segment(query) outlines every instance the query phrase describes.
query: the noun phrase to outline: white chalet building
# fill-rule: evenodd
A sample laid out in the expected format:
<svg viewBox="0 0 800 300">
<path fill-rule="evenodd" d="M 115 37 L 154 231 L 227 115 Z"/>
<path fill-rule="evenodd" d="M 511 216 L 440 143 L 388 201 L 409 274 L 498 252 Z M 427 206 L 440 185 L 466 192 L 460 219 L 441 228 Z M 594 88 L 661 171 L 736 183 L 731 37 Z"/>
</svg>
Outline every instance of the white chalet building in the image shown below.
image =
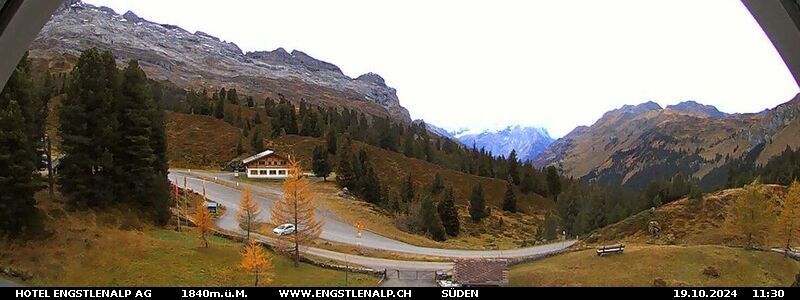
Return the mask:
<svg viewBox="0 0 800 300">
<path fill-rule="evenodd" d="M 288 159 L 282 156 L 276 154 L 271 150 L 268 150 L 249 157 L 242 160 L 246 170 L 247 178 L 262 179 L 286 179 L 290 174 L 288 163 Z"/>
</svg>

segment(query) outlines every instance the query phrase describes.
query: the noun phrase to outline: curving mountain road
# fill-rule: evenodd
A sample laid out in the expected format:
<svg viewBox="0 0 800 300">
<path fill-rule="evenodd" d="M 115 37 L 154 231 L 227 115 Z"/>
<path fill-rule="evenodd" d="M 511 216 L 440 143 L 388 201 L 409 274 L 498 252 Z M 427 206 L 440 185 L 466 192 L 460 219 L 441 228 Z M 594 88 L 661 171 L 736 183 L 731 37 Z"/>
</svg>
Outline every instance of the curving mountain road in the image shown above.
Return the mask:
<svg viewBox="0 0 800 300">
<path fill-rule="evenodd" d="M 2 279 L 0 277 L 0 287 L 19 287 L 20 285 L 8 280 Z"/>
<path fill-rule="evenodd" d="M 507 250 L 467 250 L 432 248 L 413 245 L 392 239 L 367 231 L 363 232 L 361 238 L 356 237 L 356 229 L 351 225 L 338 219 L 334 214 L 326 210 L 321 210 L 317 213 L 325 219 L 325 224 L 320 238 L 332 241 L 376 249 L 403 253 L 454 258 L 511 258 L 544 255 L 562 250 L 572 245 L 576 241 L 568 241 L 532 247 Z M 230 173 L 213 173 L 194 170 L 190 172 L 186 170 L 171 169 L 169 177 L 172 182 L 177 182 L 181 187 L 185 177 L 189 189 L 198 192 L 202 191 L 204 181 L 207 198 L 220 203 L 229 209 L 226 213 L 217 219 L 217 226 L 223 229 L 236 232 L 241 232 L 235 217 L 235 210 L 240 206 L 241 190 L 209 181 L 202 178 L 214 178 L 229 185 L 237 184 Z M 381 259 L 341 253 L 312 247 L 307 247 L 304 252 L 322 257 L 355 263 L 374 268 L 409 269 L 420 270 L 441 270 L 450 268 L 451 263 L 442 263 Z M 282 196 L 282 191 L 262 186 L 248 185 L 253 191 L 253 199 L 257 201 L 264 212 L 261 216 L 261 221 L 269 221 L 269 214 L 274 200 Z M 271 238 L 258 234 L 258 238 L 269 242 Z M 247 184 L 237 183 L 242 186 Z"/>
</svg>

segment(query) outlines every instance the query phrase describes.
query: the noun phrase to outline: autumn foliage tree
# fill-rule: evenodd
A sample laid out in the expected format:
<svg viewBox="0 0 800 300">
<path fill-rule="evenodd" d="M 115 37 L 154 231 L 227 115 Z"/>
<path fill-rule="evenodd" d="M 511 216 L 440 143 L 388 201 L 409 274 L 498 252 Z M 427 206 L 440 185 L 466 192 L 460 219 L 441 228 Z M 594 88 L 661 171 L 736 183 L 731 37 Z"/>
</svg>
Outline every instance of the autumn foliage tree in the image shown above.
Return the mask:
<svg viewBox="0 0 800 300">
<path fill-rule="evenodd" d="M 272 282 L 272 274 L 270 273 L 272 269 L 272 260 L 270 256 L 268 256 L 261 245 L 253 239 L 248 239 L 249 241 L 242 254 L 242 260 L 240 267 L 247 272 L 253 274 L 254 278 L 254 286 L 258 287 L 260 279 L 265 284 Z"/>
<path fill-rule="evenodd" d="M 762 192 L 762 184 L 756 181 L 745 187 L 744 192 L 735 199 L 729 213 L 727 222 L 733 231 L 745 237 L 747 248 L 755 248 L 759 243 L 764 241 L 774 219 L 770 203 L 766 197 Z"/>
<path fill-rule="evenodd" d="M 290 175 L 285 181 L 283 185 L 284 196 L 274 204 L 271 213 L 271 221 L 277 224 L 295 224 L 295 233 L 280 236 L 276 245 L 276 249 L 291 252 L 294 258 L 295 266 L 299 266 L 299 255 L 300 247 L 309 244 L 319 237 L 322 231 L 324 221 L 316 216 L 316 206 L 311 195 L 311 191 L 308 185 L 308 179 L 301 174 L 302 168 L 298 162 L 290 158 L 289 163 L 289 171 Z"/>
<path fill-rule="evenodd" d="M 211 214 L 208 210 L 205 205 L 205 196 L 203 199 L 198 201 L 195 206 L 195 212 L 193 213 L 193 217 L 196 228 L 199 234 L 200 240 L 205 248 L 209 248 L 209 243 L 208 236 L 212 230 L 213 222 Z"/>
<path fill-rule="evenodd" d="M 800 235 L 800 183 L 795 181 L 789 186 L 778 221 L 778 232 L 782 240 L 786 240 L 786 248 L 789 249 L 792 245 L 794 238 Z"/>
<path fill-rule="evenodd" d="M 254 223 L 258 217 L 262 213 L 260 208 L 253 198 L 249 187 L 243 190 L 241 198 L 240 205 L 237 215 L 237 219 L 240 227 L 246 231 L 246 237 L 249 241 L 250 237 L 250 233 L 252 232 Z"/>
</svg>

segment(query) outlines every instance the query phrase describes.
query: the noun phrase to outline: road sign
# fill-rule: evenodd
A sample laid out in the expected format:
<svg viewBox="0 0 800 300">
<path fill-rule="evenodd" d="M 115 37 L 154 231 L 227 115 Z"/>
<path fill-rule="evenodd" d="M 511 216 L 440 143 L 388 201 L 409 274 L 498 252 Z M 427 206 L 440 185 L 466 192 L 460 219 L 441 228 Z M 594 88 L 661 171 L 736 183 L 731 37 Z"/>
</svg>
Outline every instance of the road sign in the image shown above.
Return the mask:
<svg viewBox="0 0 800 300">
<path fill-rule="evenodd" d="M 364 225 L 360 223 L 356 223 L 355 226 L 357 230 L 357 238 L 361 238 L 362 232 L 364 228 Z"/>
</svg>

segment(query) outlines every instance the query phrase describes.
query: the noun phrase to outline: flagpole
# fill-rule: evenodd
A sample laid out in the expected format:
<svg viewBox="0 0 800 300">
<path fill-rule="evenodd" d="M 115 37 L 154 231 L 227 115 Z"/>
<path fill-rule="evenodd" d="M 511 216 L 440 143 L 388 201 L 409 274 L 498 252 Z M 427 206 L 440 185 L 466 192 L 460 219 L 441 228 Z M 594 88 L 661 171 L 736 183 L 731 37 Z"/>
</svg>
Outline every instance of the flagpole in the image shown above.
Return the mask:
<svg viewBox="0 0 800 300">
<path fill-rule="evenodd" d="M 187 219 L 187 227 L 189 227 L 190 226 L 188 218 L 188 213 L 189 215 L 187 204 L 189 198 L 188 197 L 189 194 L 188 193 L 187 180 L 185 175 L 183 179 L 184 190 L 186 197 L 184 197 L 183 202 L 183 212 L 185 216 Z"/>
<path fill-rule="evenodd" d="M 183 231 L 181 230 L 180 211 L 180 204 L 179 187 L 177 182 L 177 178 L 176 177 L 176 182 L 174 183 L 175 187 L 175 193 L 176 209 L 178 212 L 177 224 L 178 230 L 179 232 Z"/>
</svg>

